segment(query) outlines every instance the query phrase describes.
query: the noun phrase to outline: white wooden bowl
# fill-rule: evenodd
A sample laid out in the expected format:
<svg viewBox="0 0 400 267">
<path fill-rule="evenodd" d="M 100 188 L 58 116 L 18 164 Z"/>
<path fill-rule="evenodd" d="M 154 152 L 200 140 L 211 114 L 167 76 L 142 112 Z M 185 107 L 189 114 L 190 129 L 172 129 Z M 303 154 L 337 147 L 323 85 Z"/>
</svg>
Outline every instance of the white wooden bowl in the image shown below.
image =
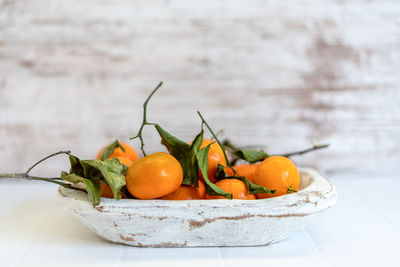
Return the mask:
<svg viewBox="0 0 400 267">
<path fill-rule="evenodd" d="M 99 206 L 93 207 L 85 193 L 60 187 L 58 193 L 59 203 L 68 209 L 80 220 L 101 237 L 113 242 L 142 247 L 179 247 L 202 246 L 244 246 L 267 245 L 282 240 L 305 225 L 317 214 L 335 205 L 337 198 L 336 190 L 333 185 L 316 171 L 308 168 L 300 168 L 301 180 L 300 190 L 296 193 L 267 199 L 251 200 L 192 200 L 184 201 L 123 199 L 119 201 L 102 198 Z"/>
</svg>

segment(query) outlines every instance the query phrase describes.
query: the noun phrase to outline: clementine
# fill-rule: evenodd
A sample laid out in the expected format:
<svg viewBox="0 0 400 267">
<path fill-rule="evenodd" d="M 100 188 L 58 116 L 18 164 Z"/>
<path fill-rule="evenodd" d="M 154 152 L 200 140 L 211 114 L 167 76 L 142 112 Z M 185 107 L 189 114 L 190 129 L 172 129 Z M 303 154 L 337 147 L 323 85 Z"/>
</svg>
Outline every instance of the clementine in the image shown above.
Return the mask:
<svg viewBox="0 0 400 267">
<path fill-rule="evenodd" d="M 265 193 L 257 194 L 257 198 L 267 198 L 284 195 L 293 191 L 297 191 L 300 185 L 300 175 L 295 165 L 289 158 L 280 156 L 272 156 L 267 158 L 261 163 L 260 163 L 255 172 L 253 178 L 253 183 L 261 185 L 272 190 L 277 190 L 274 194 L 269 193 Z"/>
<path fill-rule="evenodd" d="M 126 175 L 126 183 L 128 191 L 135 197 L 141 199 L 150 199 L 163 197 L 177 190 L 181 185 L 183 178 L 183 171 L 181 165 L 174 157 L 167 153 L 163 152 L 157 152 L 139 159 L 132 163 Z"/>
<path fill-rule="evenodd" d="M 245 164 L 234 166 L 233 167 L 233 168 L 237 173 L 239 176 L 243 176 L 246 177 L 251 183 L 253 180 L 253 176 L 258 166 L 258 163 L 254 163 L 256 164 Z M 225 173 L 230 176 L 234 176 L 234 174 L 231 168 L 228 167 L 224 169 Z"/>
<path fill-rule="evenodd" d="M 247 187 L 245 183 L 240 180 L 236 179 L 224 179 L 216 183 L 216 185 L 226 192 L 232 194 L 232 199 L 237 199 L 252 200 L 257 198 L 254 194 L 249 194 L 248 188 Z M 206 199 L 226 199 L 225 197 L 216 195 L 210 195 L 206 194 Z"/>
<path fill-rule="evenodd" d="M 124 147 L 125 151 L 125 152 L 119 147 L 117 147 L 114 151 L 109 157 L 109 158 L 124 157 L 128 159 L 132 162 L 136 161 L 138 158 L 139 157 L 137 153 L 132 147 L 125 143 L 121 142 L 119 143 Z M 104 146 L 98 153 L 96 157 L 96 159 L 99 159 L 101 154 L 106 146 Z"/>
<path fill-rule="evenodd" d="M 218 168 L 218 163 L 224 166 L 228 165 L 225 159 L 224 154 L 221 148 L 218 143 L 215 143 L 211 144 L 213 141 L 209 139 L 204 139 L 200 147 L 201 150 L 203 148 L 210 144 L 210 148 L 208 154 L 208 169 L 207 173 L 208 177 L 209 180 L 214 183 L 218 181 L 217 180 L 215 176 L 217 172 Z M 204 181 L 204 179 L 202 174 L 200 171 L 199 176 L 202 181 Z"/>
<path fill-rule="evenodd" d="M 129 159 L 125 157 L 119 156 L 120 157 L 115 157 L 113 158 L 117 158 L 120 162 L 121 163 L 128 167 L 132 164 L 132 161 Z"/>
<path fill-rule="evenodd" d="M 205 190 L 205 186 L 203 182 L 199 181 L 199 187 L 190 186 L 186 185 L 181 185 L 178 190 L 161 198 L 161 199 L 166 200 L 189 200 L 200 199 L 204 199 L 206 194 Z"/>
</svg>

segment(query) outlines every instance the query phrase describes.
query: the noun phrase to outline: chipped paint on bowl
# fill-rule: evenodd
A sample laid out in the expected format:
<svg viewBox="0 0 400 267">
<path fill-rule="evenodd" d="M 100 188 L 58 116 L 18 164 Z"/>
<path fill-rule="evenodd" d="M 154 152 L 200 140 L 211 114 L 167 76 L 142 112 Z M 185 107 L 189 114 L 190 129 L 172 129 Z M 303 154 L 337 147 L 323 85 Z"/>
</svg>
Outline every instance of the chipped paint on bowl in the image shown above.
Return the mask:
<svg viewBox="0 0 400 267">
<path fill-rule="evenodd" d="M 300 168 L 301 180 L 299 192 L 273 198 L 253 200 L 191 200 L 185 201 L 124 199 L 117 201 L 113 199 L 102 198 L 99 206 L 93 207 L 84 192 L 59 187 L 58 195 L 59 203 L 68 209 L 80 220 L 101 237 L 113 242 L 142 247 L 181 247 L 204 246 L 244 246 L 267 245 L 284 239 L 307 224 L 315 215 L 335 205 L 337 198 L 336 190 L 332 184 L 315 170 L 308 168 Z"/>
</svg>

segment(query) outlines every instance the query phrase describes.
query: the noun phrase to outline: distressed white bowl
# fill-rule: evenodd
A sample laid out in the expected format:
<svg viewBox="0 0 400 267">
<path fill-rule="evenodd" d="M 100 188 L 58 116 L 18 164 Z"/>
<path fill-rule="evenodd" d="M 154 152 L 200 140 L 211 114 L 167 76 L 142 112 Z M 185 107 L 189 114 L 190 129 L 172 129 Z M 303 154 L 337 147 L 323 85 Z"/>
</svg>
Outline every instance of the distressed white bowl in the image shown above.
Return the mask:
<svg viewBox="0 0 400 267">
<path fill-rule="evenodd" d="M 203 246 L 244 246 L 267 245 L 284 239 L 305 225 L 317 214 L 335 205 L 337 198 L 336 190 L 333 185 L 316 171 L 308 168 L 300 168 L 301 180 L 300 190 L 296 193 L 267 199 L 251 200 L 192 200 L 184 201 L 123 199 L 119 201 L 102 198 L 99 206 L 93 207 L 85 193 L 60 187 L 58 193 L 59 203 L 68 209 L 80 220 L 101 237 L 113 242 L 142 247 L 180 247 Z"/>
</svg>

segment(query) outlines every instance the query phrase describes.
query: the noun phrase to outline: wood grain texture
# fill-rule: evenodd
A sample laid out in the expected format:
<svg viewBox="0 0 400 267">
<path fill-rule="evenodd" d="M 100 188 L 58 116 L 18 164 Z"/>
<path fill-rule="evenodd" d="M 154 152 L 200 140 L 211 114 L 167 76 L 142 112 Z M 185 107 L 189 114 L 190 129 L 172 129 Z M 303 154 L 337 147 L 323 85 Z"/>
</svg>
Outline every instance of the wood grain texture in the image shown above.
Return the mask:
<svg viewBox="0 0 400 267">
<path fill-rule="evenodd" d="M 268 245 L 283 240 L 306 225 L 318 214 L 334 206 L 337 201 L 337 195 L 335 187 L 313 169 L 300 169 L 301 179 L 301 185 L 298 192 L 294 194 L 287 194 L 280 197 L 255 200 L 227 200 L 192 200 L 174 201 L 155 199 L 150 200 L 124 199 L 117 201 L 113 199 L 102 198 L 99 206 L 93 207 L 88 198 L 86 193 L 60 187 L 58 193 L 58 201 L 60 205 L 66 208 L 84 224 L 101 237 L 112 242 L 141 247 L 198 247 L 221 246 L 253 246 Z"/>
<path fill-rule="evenodd" d="M 323 1 L 301 0 L 295 2 L 281 1 L 142 1 L 113 0 L 109 1 L 48 1 L 0 0 L 0 172 L 20 171 L 44 155 L 66 148 L 83 157 L 93 157 L 101 146 L 117 138 L 124 140 L 136 134 L 140 124 L 143 100 L 161 79 L 166 83 L 149 105 L 150 119 L 159 122 L 168 130 L 189 141 L 199 129 L 200 121 L 194 112 L 199 109 L 215 129 L 224 129 L 224 134 L 239 145 L 262 145 L 272 153 L 286 152 L 307 147 L 310 140 L 332 143 L 327 150 L 295 158 L 298 163 L 333 172 L 387 172 L 396 170 L 400 163 L 400 2 L 395 0 L 373 1 Z M 64 159 L 58 159 L 42 167 L 42 174 L 57 174 L 59 169 L 67 166 Z M 146 130 L 146 141 L 149 152 L 160 150 L 159 139 L 153 130 Z"/>
</svg>

